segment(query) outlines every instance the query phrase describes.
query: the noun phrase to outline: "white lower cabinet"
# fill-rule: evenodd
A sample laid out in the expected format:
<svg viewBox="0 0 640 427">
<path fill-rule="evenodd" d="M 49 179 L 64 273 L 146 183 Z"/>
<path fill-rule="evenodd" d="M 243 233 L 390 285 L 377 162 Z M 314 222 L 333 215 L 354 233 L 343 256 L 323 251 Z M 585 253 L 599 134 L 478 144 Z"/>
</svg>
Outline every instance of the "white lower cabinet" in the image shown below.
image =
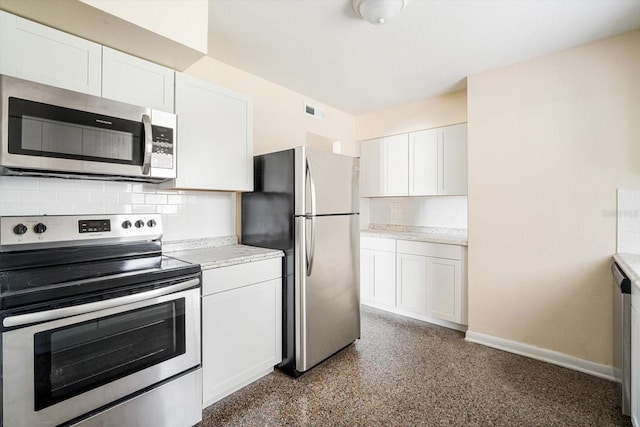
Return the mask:
<svg viewBox="0 0 640 427">
<path fill-rule="evenodd" d="M 427 315 L 427 257 L 409 254 L 398 253 L 396 257 L 397 263 L 396 281 L 397 293 L 397 309 L 406 310 L 418 314 Z"/>
<path fill-rule="evenodd" d="M 633 426 L 640 427 L 640 312 L 640 292 L 635 284 L 632 284 L 631 321 L 631 418 Z"/>
<path fill-rule="evenodd" d="M 466 247 L 456 245 L 365 237 L 361 237 L 361 299 L 364 304 L 445 326 L 461 329 L 467 324 L 467 288 L 466 265 Z M 381 281 L 386 285 L 387 293 L 390 288 L 395 294 L 395 298 L 379 299 L 374 292 L 374 287 Z M 391 254 L 388 250 L 393 247 L 395 262 L 383 262 L 380 253 Z M 386 248 L 387 252 L 382 252 L 381 248 Z"/>
<path fill-rule="evenodd" d="M 281 321 L 282 299 L 281 258 L 276 258 L 255 262 L 203 271 L 202 324 L 203 408 L 206 407 L 272 371 L 275 365 L 281 362 Z"/>
<path fill-rule="evenodd" d="M 396 268 L 395 241 L 391 239 L 374 239 L 363 237 L 361 241 L 361 300 L 364 302 L 370 302 L 376 305 L 384 307 L 394 307 L 396 303 L 396 293 L 395 280 Z"/>
<path fill-rule="evenodd" d="M 462 268 L 460 260 L 433 258 L 426 258 L 428 277 L 427 281 L 428 287 L 428 308 L 427 313 L 432 316 L 445 320 L 458 323 L 466 324 L 466 316 L 463 316 L 462 307 L 463 298 L 462 295 Z"/>
</svg>

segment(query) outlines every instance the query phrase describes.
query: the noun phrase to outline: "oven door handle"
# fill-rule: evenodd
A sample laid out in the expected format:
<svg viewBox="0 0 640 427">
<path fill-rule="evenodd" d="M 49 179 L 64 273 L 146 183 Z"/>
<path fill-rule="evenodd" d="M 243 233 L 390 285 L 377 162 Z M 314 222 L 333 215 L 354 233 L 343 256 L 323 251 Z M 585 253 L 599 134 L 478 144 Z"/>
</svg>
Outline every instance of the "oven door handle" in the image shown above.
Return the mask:
<svg viewBox="0 0 640 427">
<path fill-rule="evenodd" d="M 4 327 L 12 327 L 35 323 L 39 323 L 87 313 L 117 307 L 158 297 L 194 287 L 200 284 L 200 279 L 198 278 L 165 287 L 156 289 L 149 291 L 101 301 L 74 306 L 50 310 L 7 317 L 3 321 Z"/>
</svg>

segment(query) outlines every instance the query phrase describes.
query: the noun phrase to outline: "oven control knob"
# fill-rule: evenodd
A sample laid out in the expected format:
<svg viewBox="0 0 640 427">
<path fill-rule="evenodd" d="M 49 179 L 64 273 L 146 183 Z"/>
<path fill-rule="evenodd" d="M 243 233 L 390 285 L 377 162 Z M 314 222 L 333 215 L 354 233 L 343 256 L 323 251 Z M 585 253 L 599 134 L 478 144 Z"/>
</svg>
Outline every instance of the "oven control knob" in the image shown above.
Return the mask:
<svg viewBox="0 0 640 427">
<path fill-rule="evenodd" d="M 127 220 L 125 220 L 122 224 L 122 228 L 127 229 L 131 228 L 132 224 L 131 221 Z"/>
<path fill-rule="evenodd" d="M 28 230 L 28 229 L 24 224 L 20 223 L 21 224 L 16 225 L 13 229 L 14 234 L 18 235 L 22 235 L 26 233 Z"/>
<path fill-rule="evenodd" d="M 44 233 L 47 229 L 46 225 L 42 223 L 38 223 L 33 227 L 33 231 L 38 234 L 40 234 Z"/>
<path fill-rule="evenodd" d="M 150 227 L 155 227 L 157 223 L 156 222 L 154 219 L 151 219 L 147 221 L 147 226 Z"/>
<path fill-rule="evenodd" d="M 137 220 L 135 223 L 136 228 L 141 228 L 145 226 L 143 225 L 145 225 L 143 220 Z"/>
</svg>

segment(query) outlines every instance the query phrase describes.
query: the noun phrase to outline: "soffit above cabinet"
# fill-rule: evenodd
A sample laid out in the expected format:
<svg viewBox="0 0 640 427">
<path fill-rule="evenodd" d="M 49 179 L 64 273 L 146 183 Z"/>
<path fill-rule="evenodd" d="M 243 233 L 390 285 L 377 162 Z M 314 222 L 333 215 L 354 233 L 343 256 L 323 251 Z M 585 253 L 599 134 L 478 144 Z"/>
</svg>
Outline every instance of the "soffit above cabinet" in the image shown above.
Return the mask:
<svg viewBox="0 0 640 427">
<path fill-rule="evenodd" d="M 130 54 L 179 71 L 184 70 L 203 57 L 205 53 L 174 40 L 134 24 L 128 21 L 91 6 L 79 0 L 59 0 L 55 1 L 45 0 L 0 0 L 0 8 L 20 16 Z"/>
</svg>

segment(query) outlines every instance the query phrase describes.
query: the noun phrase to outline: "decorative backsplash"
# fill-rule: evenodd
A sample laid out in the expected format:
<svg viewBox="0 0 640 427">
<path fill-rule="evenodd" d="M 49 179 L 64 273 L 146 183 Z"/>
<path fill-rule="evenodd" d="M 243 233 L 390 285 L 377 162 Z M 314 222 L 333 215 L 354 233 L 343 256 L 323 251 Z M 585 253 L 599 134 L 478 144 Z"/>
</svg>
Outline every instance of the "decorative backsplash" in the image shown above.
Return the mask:
<svg viewBox="0 0 640 427">
<path fill-rule="evenodd" d="M 158 213 L 162 214 L 164 233 L 163 241 L 209 238 L 235 235 L 235 197 L 235 193 L 162 190 L 155 184 L 48 178 L 0 176 L 0 216 L 23 215 L 48 215 L 83 214 Z"/>
</svg>

